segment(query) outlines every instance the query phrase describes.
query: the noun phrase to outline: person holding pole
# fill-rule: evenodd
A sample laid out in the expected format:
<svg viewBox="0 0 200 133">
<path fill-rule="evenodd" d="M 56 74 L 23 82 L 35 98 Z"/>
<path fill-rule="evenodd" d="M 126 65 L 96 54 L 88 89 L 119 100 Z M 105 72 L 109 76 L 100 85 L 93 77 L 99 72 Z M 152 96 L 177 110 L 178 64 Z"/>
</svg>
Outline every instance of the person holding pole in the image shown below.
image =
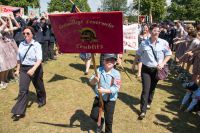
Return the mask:
<svg viewBox="0 0 200 133">
<path fill-rule="evenodd" d="M 119 71 L 118 71 L 115 69 L 114 68 L 115 63 L 117 60 L 117 58 L 115 54 L 104 54 L 104 62 L 103 60 L 104 66 L 98 68 L 97 70 L 98 76 L 94 75 L 90 78 L 90 84 L 94 86 L 94 89 L 96 96 L 94 100 L 92 110 L 90 116 L 94 121 L 98 122 L 97 125 L 97 133 L 101 133 L 103 127 L 104 119 L 105 117 L 105 133 L 112 133 L 113 116 L 116 102 L 118 95 L 119 90 L 121 85 L 121 77 Z M 104 109 L 104 118 L 101 117 L 101 114 Z M 101 109 L 101 105 L 103 105 L 103 109 Z M 99 123 L 99 119 L 100 117 L 101 121 Z M 101 100 L 101 95 L 102 97 L 102 101 Z M 102 102 L 103 102 L 103 104 L 101 103 Z"/>
</svg>

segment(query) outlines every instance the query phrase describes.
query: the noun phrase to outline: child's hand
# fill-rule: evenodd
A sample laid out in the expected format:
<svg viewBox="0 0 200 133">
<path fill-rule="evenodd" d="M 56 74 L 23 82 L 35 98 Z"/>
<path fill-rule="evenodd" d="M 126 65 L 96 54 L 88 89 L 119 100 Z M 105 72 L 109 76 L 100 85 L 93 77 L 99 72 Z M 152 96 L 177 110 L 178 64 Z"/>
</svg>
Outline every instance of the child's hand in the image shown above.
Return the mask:
<svg viewBox="0 0 200 133">
<path fill-rule="evenodd" d="M 110 90 L 102 88 L 101 86 L 98 90 L 99 93 L 111 93 Z"/>
<path fill-rule="evenodd" d="M 99 76 L 95 76 L 94 79 L 95 82 L 99 82 L 99 78 L 100 80 Z"/>
</svg>

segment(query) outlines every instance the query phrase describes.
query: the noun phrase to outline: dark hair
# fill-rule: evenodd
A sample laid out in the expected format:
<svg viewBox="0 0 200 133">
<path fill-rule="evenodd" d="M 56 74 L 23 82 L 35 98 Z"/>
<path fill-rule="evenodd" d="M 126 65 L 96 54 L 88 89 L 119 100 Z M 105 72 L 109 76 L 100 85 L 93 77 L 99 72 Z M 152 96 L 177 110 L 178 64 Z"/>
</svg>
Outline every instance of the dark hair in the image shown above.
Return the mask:
<svg viewBox="0 0 200 133">
<path fill-rule="evenodd" d="M 197 32 L 193 30 L 193 31 L 188 32 L 188 35 L 194 38 L 198 37 L 197 36 Z"/>
<path fill-rule="evenodd" d="M 26 26 L 25 28 L 24 26 L 23 32 L 25 29 L 29 29 L 33 35 L 34 37 L 35 33 L 35 30 L 30 26 Z"/>
<path fill-rule="evenodd" d="M 142 29 L 140 34 L 143 35 L 144 33 L 144 28 L 146 25 L 149 31 L 149 25 L 148 24 L 144 24 L 143 26 L 142 24 Z"/>
<path fill-rule="evenodd" d="M 199 31 L 200 31 L 200 25 L 199 23 L 196 27 L 196 30 Z"/>
<path fill-rule="evenodd" d="M 43 16 L 42 18 L 41 16 L 40 21 L 45 20 L 46 22 L 46 20 Z"/>
<path fill-rule="evenodd" d="M 151 32 L 154 28 L 159 28 L 159 25 L 155 23 L 156 24 L 152 24 L 149 29 L 150 29 Z"/>
</svg>

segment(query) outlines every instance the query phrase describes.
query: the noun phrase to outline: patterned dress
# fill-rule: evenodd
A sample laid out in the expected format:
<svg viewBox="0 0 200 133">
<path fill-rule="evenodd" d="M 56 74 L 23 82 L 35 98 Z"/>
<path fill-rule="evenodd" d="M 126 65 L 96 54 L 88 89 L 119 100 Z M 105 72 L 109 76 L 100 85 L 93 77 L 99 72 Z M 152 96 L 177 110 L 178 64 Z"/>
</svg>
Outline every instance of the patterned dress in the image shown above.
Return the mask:
<svg viewBox="0 0 200 133">
<path fill-rule="evenodd" d="M 0 72 L 1 72 L 11 69 L 15 67 L 17 63 L 17 49 L 18 51 L 17 45 L 15 41 L 12 36 L 13 36 L 12 34 L 5 32 L 2 31 L 2 29 L 0 29 Z"/>
<path fill-rule="evenodd" d="M 185 41 L 180 43 L 179 45 L 178 43 L 178 48 L 176 49 L 176 53 L 175 53 L 177 58 L 179 59 L 179 58 L 183 56 L 186 51 L 188 50 L 189 44 L 190 42 L 186 40 Z"/>
</svg>

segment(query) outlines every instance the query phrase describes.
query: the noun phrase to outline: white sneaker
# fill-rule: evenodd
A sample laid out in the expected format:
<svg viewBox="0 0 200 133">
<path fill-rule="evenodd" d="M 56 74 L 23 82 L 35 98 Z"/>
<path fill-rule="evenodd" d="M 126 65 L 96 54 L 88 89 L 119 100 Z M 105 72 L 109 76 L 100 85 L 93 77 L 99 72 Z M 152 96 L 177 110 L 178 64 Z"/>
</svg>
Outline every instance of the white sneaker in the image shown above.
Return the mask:
<svg viewBox="0 0 200 133">
<path fill-rule="evenodd" d="M 200 117 L 200 111 L 199 111 L 197 113 Z"/>
<path fill-rule="evenodd" d="M 150 109 L 151 107 L 152 106 L 148 104 L 147 107 L 147 109 Z"/>
<path fill-rule="evenodd" d="M 6 89 L 8 85 L 8 83 L 4 82 L 0 83 L 2 84 L 1 87 L 1 89 Z"/>
<path fill-rule="evenodd" d="M 4 84 L 0 83 L 0 89 L 4 89 L 2 87 L 4 86 L 2 85 Z"/>
<path fill-rule="evenodd" d="M 144 118 L 145 118 L 146 113 L 142 112 L 139 116 L 138 119 L 141 120 Z"/>
</svg>

